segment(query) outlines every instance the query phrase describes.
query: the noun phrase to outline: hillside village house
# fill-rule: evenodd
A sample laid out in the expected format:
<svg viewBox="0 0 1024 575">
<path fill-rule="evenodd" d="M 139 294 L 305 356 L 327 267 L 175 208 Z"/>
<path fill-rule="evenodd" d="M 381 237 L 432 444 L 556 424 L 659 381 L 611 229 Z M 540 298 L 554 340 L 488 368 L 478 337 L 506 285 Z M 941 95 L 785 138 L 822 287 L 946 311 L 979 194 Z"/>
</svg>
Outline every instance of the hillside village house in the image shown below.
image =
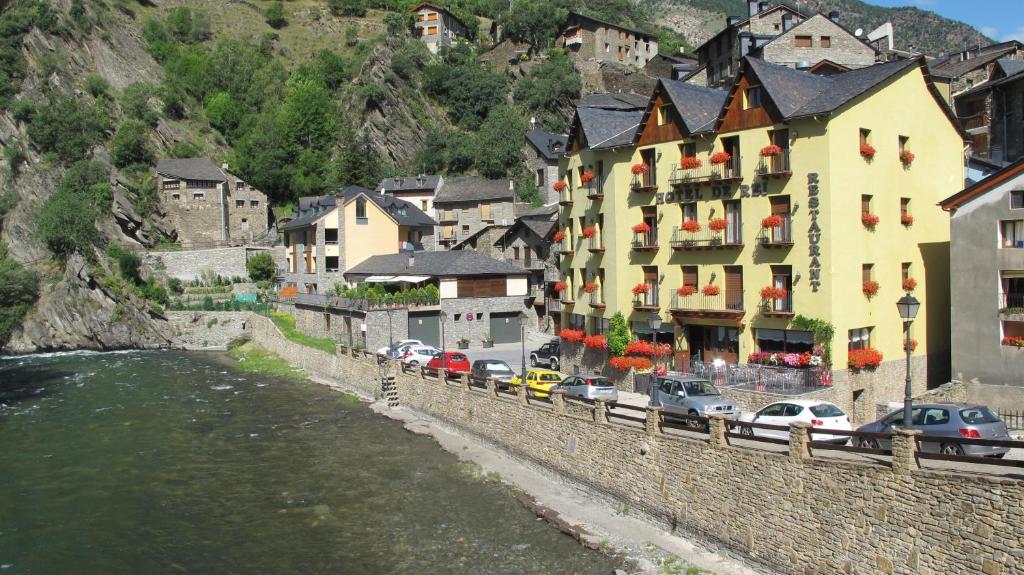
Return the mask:
<svg viewBox="0 0 1024 575">
<path fill-rule="evenodd" d="M 512 180 L 491 180 L 478 176 L 463 176 L 445 180 L 433 199 L 437 216 L 438 228 L 436 238 L 438 249 L 450 249 L 456 244 L 466 240 L 488 226 L 510 226 L 515 218 L 514 188 Z"/>
<path fill-rule="evenodd" d="M 268 203 L 265 195 L 228 170 L 226 164 L 219 167 L 208 158 L 160 159 L 156 167 L 156 183 L 161 202 L 174 226 L 179 242 L 185 247 L 207 247 L 237 245 L 265 238 L 268 228 Z"/>
<path fill-rule="evenodd" d="M 642 68 L 654 57 L 658 54 L 658 44 L 655 36 L 647 33 L 602 21 L 573 12 L 566 19 L 558 42 L 573 58 L 603 62 L 612 62 Z"/>
<path fill-rule="evenodd" d="M 415 36 L 424 42 L 432 53 L 437 53 L 440 46 L 449 46 L 460 39 L 465 39 L 469 37 L 468 27 L 447 8 L 433 3 L 423 2 L 410 9 L 410 13 L 414 15 L 414 30 Z"/>
<path fill-rule="evenodd" d="M 534 182 L 539 192 L 542 203 L 547 204 L 557 202 L 557 194 L 552 187 L 558 179 L 559 159 L 564 152 L 567 138 L 564 134 L 556 134 L 543 129 L 536 126 L 535 120 L 531 120 L 531 129 L 525 133 L 526 146 L 525 147 L 526 167 L 534 176 Z"/>
<path fill-rule="evenodd" d="M 1024 43 L 1014 40 L 985 46 L 972 46 L 961 51 L 949 53 L 934 59 L 927 64 L 933 78 L 946 80 L 950 85 L 950 95 L 953 97 L 986 81 L 990 78 L 990 71 L 999 59 L 1014 60 L 1024 59 Z"/>
<path fill-rule="evenodd" d="M 413 176 L 396 176 L 382 179 L 378 186 L 376 192 L 385 193 L 409 202 L 416 206 L 430 217 L 436 219 L 436 213 L 433 203 L 437 191 L 444 183 L 444 178 L 439 175 L 432 175 L 421 174 Z"/>
<path fill-rule="evenodd" d="M 999 58 L 988 67 L 988 77 L 986 81 L 956 95 L 953 104 L 955 110 L 971 139 L 973 156 L 1001 164 L 1012 162 L 1024 158 L 1024 50 L 1015 58 Z"/>
<path fill-rule="evenodd" d="M 601 117 L 578 110 L 570 132 L 569 154 L 562 166 L 566 192 L 559 225 L 562 233 L 563 326 L 583 327 L 588 333 L 604 333 L 612 313 L 623 312 L 635 333 L 644 332 L 652 315 L 664 319 L 657 340 L 671 344 L 678 368 L 719 360 L 731 365 L 761 360 L 753 352 L 815 352 L 813 333 L 793 326 L 796 315 L 823 320 L 834 325 L 831 383 L 849 385 L 853 396 L 842 399 L 865 417 L 879 402 L 903 396 L 903 327 L 894 304 L 909 288 L 923 305 L 912 327 L 915 385 L 944 382 L 948 376 L 948 232 L 938 202 L 963 185 L 963 139 L 953 117 L 929 81 L 922 59 L 896 61 L 825 77 L 747 57 L 740 67 L 738 80 L 727 93 L 663 79 L 641 116 Z M 870 347 L 885 359 L 873 371 L 846 371 L 849 358 L 868 355 Z"/>
<path fill-rule="evenodd" d="M 435 222 L 410 202 L 388 195 L 376 193 L 358 186 L 352 186 L 333 194 L 315 197 L 301 198 L 294 218 L 282 227 L 286 260 L 286 268 L 278 279 L 282 287 L 300 293 L 333 293 L 335 284 L 341 282 L 344 271 L 374 255 L 393 254 L 402 251 L 433 249 L 433 227 Z"/>
<path fill-rule="evenodd" d="M 1018 410 L 1024 408 L 1024 159 L 942 201 L 942 207 L 950 212 L 950 265 L 951 321 L 955 329 L 951 331 L 952 371 L 956 378 L 968 383 L 970 398 L 997 408 Z"/>
</svg>

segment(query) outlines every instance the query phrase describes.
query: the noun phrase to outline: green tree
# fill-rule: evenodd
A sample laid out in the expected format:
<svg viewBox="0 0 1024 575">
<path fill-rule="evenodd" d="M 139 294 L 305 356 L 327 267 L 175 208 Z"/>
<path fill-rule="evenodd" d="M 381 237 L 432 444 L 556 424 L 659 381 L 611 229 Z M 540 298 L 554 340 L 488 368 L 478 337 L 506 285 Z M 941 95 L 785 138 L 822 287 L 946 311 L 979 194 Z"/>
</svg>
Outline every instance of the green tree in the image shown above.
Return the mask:
<svg viewBox="0 0 1024 575">
<path fill-rule="evenodd" d="M 273 28 L 278 29 L 284 27 L 287 23 L 284 13 L 284 7 L 282 1 L 274 1 L 266 8 L 265 15 L 265 20 L 267 24 Z"/>
<path fill-rule="evenodd" d="M 72 162 L 85 158 L 93 147 L 102 141 L 110 125 L 110 117 L 104 100 L 96 100 L 90 108 L 70 97 L 53 96 L 43 105 L 37 107 L 32 123 L 28 127 L 29 137 L 45 152 L 51 153 L 63 162 Z"/>
<path fill-rule="evenodd" d="M 116 244 L 112 244 L 106 250 L 107 256 L 116 262 L 121 276 L 136 286 L 143 284 L 140 268 L 141 268 L 141 259 L 133 253 Z"/>
<path fill-rule="evenodd" d="M 384 16 L 383 21 L 388 35 L 393 37 L 407 35 L 411 27 L 409 18 L 400 13 L 390 12 Z"/>
<path fill-rule="evenodd" d="M 60 184 L 43 205 L 37 216 L 37 234 L 55 255 L 62 258 L 76 252 L 91 258 L 91 248 L 101 239 L 95 223 L 101 214 L 108 209 L 112 196 L 106 167 L 98 161 L 81 161 L 74 164 L 66 171 Z"/>
<path fill-rule="evenodd" d="M 225 92 L 217 92 L 207 98 L 206 105 L 206 115 L 212 126 L 222 132 L 230 141 L 230 136 L 238 125 L 241 120 L 244 113 L 241 106 L 235 101 L 229 93 Z"/>
<path fill-rule="evenodd" d="M 561 131 L 565 128 L 566 118 L 557 110 L 562 109 L 571 109 L 572 103 L 580 97 L 582 83 L 567 55 L 562 50 L 551 50 L 547 60 L 531 69 L 529 76 L 522 79 L 515 85 L 514 99 L 534 115 L 539 117 L 545 126 L 554 131 Z"/>
<path fill-rule="evenodd" d="M 517 0 L 514 4 L 512 11 L 507 11 L 502 14 L 500 21 L 507 37 L 518 42 L 525 42 L 537 49 L 547 48 L 557 35 L 568 13 L 567 2 L 543 0 Z"/>
<path fill-rule="evenodd" d="M 630 333 L 625 318 L 621 312 L 617 312 L 609 319 L 609 329 L 607 337 L 609 354 L 612 356 L 622 356 L 630 340 Z"/>
<path fill-rule="evenodd" d="M 341 16 L 354 16 L 361 17 L 366 15 L 367 9 L 367 0 L 327 0 L 327 4 L 330 10 L 334 15 Z"/>
<path fill-rule="evenodd" d="M 246 260 L 246 266 L 248 274 L 251 280 L 256 282 L 272 280 L 276 271 L 276 266 L 270 254 L 263 252 L 254 255 Z"/>
<path fill-rule="evenodd" d="M 125 114 L 134 119 L 142 121 L 151 126 L 155 126 L 159 118 L 158 114 L 150 107 L 149 100 L 155 95 L 155 89 L 153 85 L 147 82 L 140 81 L 128 85 L 123 89 L 120 100 L 121 107 Z"/>
<path fill-rule="evenodd" d="M 14 328 L 19 325 L 22 319 L 35 302 L 38 296 L 38 280 L 35 272 L 23 266 L 13 259 L 9 257 L 7 247 L 4 243 L 0 242 L 0 348 L 6 345 Z"/>
<path fill-rule="evenodd" d="M 517 110 L 507 105 L 501 105 L 492 110 L 483 124 L 476 138 L 475 166 L 483 177 L 494 179 L 506 177 L 522 163 L 522 146 L 518 139 L 509 137 L 510 134 L 523 134 L 527 128 L 527 121 Z"/>
<path fill-rule="evenodd" d="M 115 165 L 122 168 L 137 164 L 152 164 L 154 159 L 153 154 L 148 142 L 148 128 L 138 121 L 128 120 L 123 123 L 115 134 L 111 142 L 111 159 Z"/>
<path fill-rule="evenodd" d="M 476 130 L 486 118 L 491 109 L 504 101 L 507 87 L 505 78 L 477 60 L 475 53 L 472 48 L 463 43 L 450 48 L 442 48 L 442 61 L 427 66 L 424 70 L 423 86 L 425 91 L 448 108 L 448 114 L 455 123 L 467 129 Z"/>
</svg>

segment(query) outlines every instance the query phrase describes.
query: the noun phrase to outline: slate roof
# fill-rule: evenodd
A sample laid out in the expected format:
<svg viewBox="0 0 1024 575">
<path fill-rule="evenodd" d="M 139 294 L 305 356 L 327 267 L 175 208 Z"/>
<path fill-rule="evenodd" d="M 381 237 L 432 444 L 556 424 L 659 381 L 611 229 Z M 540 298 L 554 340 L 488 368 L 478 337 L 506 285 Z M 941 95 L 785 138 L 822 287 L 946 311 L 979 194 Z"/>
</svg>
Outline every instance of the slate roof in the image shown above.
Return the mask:
<svg viewBox="0 0 1024 575">
<path fill-rule="evenodd" d="M 772 64 L 760 59 L 749 57 L 744 60 L 751 71 L 755 74 L 784 118 L 792 115 L 803 105 L 827 89 L 833 81 L 828 78 L 796 70 L 787 66 Z"/>
<path fill-rule="evenodd" d="M 556 161 L 561 154 L 565 152 L 567 143 L 567 136 L 562 134 L 556 134 L 539 128 L 535 128 L 526 132 L 526 139 L 544 158 L 550 161 Z"/>
<path fill-rule="evenodd" d="M 282 227 L 282 231 L 289 231 L 306 227 L 314 223 L 326 214 L 336 208 L 331 208 L 325 211 L 304 215 L 291 220 Z"/>
<path fill-rule="evenodd" d="M 1014 60 L 1003 58 L 996 61 L 1006 76 L 1012 76 L 1019 73 L 1024 72 L 1024 60 Z"/>
<path fill-rule="evenodd" d="M 223 171 L 208 158 L 182 158 L 180 159 L 162 159 L 157 162 L 156 171 L 160 174 L 181 179 L 216 181 L 222 182 L 228 180 Z"/>
<path fill-rule="evenodd" d="M 408 176 L 390 177 L 382 179 L 376 189 L 386 192 L 425 191 L 435 191 L 442 180 L 441 176 L 437 175 L 423 175 L 422 180 L 417 176 Z"/>
<path fill-rule="evenodd" d="M 971 71 L 995 61 L 1018 48 L 1020 44 L 1012 40 L 1001 45 L 995 45 L 979 49 L 978 55 L 965 60 L 959 60 L 960 53 L 951 54 L 943 58 L 934 60 L 929 63 L 929 70 L 936 75 L 952 78 L 957 78 Z"/>
<path fill-rule="evenodd" d="M 877 85 L 909 68 L 919 65 L 916 60 L 897 60 L 892 62 L 874 65 L 849 71 L 844 73 L 827 77 L 832 84 L 817 96 L 800 107 L 792 117 L 810 116 L 830 112 L 838 108 Z"/>
<path fill-rule="evenodd" d="M 1010 180 L 1024 176 L 1024 158 L 1001 169 L 986 178 L 967 187 L 939 203 L 943 210 L 955 210 L 965 203 Z"/>
<path fill-rule="evenodd" d="M 510 185 L 511 181 L 506 179 L 496 180 L 491 180 L 478 176 L 462 176 L 446 180 L 435 195 L 434 201 L 435 205 L 448 202 L 465 202 L 489 200 L 513 200 L 514 192 Z"/>
<path fill-rule="evenodd" d="M 523 218 L 547 216 L 551 216 L 559 213 L 559 206 L 556 202 L 551 204 L 545 205 L 535 208 L 528 208 L 520 211 L 518 217 Z"/>
<path fill-rule="evenodd" d="M 643 31 L 617 24 L 605 21 L 576 12 L 570 12 L 567 16 L 563 29 L 573 25 L 572 22 L 575 19 L 585 20 L 620 30 L 630 32 L 640 38 L 655 39 L 654 35 Z"/>
<path fill-rule="evenodd" d="M 645 108 L 649 100 L 648 96 L 641 95 L 625 92 L 621 93 L 595 93 L 584 96 L 577 106 L 581 108 L 600 108 L 610 110 L 640 110 Z"/>
<path fill-rule="evenodd" d="M 578 126 L 582 129 L 589 148 L 593 150 L 611 148 L 632 144 L 636 131 L 645 112 L 638 110 L 609 110 L 598 108 L 578 108 L 576 112 L 576 121 L 574 121 L 574 129 Z"/>
<path fill-rule="evenodd" d="M 490 275 L 503 276 L 511 275 L 522 276 L 527 272 L 473 250 L 458 250 L 454 251 L 421 251 L 413 252 L 414 265 L 409 267 L 410 253 L 372 256 L 344 272 L 346 277 L 369 275 L 425 275 L 435 277 L 448 277 Z"/>
<path fill-rule="evenodd" d="M 542 239 L 547 238 L 551 232 L 557 225 L 557 221 L 548 220 L 527 218 L 529 219 L 521 219 L 516 223 L 519 223 L 532 231 Z"/>
<path fill-rule="evenodd" d="M 660 81 L 679 116 L 690 133 L 696 133 L 713 126 L 728 94 L 726 91 L 703 87 L 676 80 L 664 79 Z"/>
<path fill-rule="evenodd" d="M 386 213 L 396 220 L 399 225 L 410 226 L 433 226 L 438 224 L 412 202 L 386 194 L 377 193 L 363 189 L 363 192 L 355 192 L 350 195 L 346 194 L 346 205 L 360 195 L 363 195 L 372 201 Z"/>
<path fill-rule="evenodd" d="M 802 18 L 807 18 L 804 14 L 793 8 L 784 4 L 776 4 L 758 12 L 753 16 L 746 14 L 740 19 L 734 23 L 727 26 L 723 29 L 700 45 L 694 48 L 694 53 L 698 52 L 704 47 L 718 40 L 721 35 L 727 33 L 731 30 L 742 26 L 749 22 L 755 16 L 760 16 L 765 15 L 776 10 L 781 9 L 788 11 Z"/>
</svg>

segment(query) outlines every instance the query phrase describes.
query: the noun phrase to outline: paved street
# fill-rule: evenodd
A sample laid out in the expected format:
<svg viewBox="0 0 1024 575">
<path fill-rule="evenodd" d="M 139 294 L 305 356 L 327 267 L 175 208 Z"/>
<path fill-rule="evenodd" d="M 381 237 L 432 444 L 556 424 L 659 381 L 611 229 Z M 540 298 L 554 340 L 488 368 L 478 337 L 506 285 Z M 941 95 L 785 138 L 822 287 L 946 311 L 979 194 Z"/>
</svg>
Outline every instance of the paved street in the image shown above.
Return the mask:
<svg viewBox="0 0 1024 575">
<path fill-rule="evenodd" d="M 496 359 L 504 361 L 517 373 L 521 371 L 522 361 L 522 345 L 518 342 L 513 343 L 497 344 L 492 348 L 483 348 L 476 345 L 467 350 L 463 350 L 471 362 L 480 359 Z M 529 365 L 529 353 L 552 339 L 550 335 L 533 333 L 528 335 L 525 348 L 527 359 L 527 365 Z"/>
</svg>

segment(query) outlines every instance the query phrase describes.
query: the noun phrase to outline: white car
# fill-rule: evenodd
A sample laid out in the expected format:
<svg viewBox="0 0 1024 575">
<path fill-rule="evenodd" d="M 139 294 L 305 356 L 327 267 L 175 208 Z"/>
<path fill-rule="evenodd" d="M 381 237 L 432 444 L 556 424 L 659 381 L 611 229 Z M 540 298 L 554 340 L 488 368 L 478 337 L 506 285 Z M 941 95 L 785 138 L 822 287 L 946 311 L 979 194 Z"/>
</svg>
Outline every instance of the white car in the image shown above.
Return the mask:
<svg viewBox="0 0 1024 575">
<path fill-rule="evenodd" d="M 403 365 L 408 366 L 416 366 L 425 365 L 436 355 L 441 352 L 437 348 L 427 345 L 413 345 L 408 347 L 400 358 Z"/>
<path fill-rule="evenodd" d="M 416 345 L 423 345 L 422 341 L 414 339 L 409 339 L 405 340 L 401 340 L 394 343 L 393 346 L 386 346 L 377 350 L 376 354 L 379 356 L 384 356 L 393 358 L 400 357 L 408 347 Z"/>
<path fill-rule="evenodd" d="M 794 399 L 773 403 L 756 412 L 743 414 L 739 419 L 740 434 L 747 436 L 768 437 L 788 440 L 789 431 L 754 428 L 741 425 L 747 422 L 789 426 L 792 422 L 801 421 L 809 423 L 812 427 L 850 431 L 852 427 L 848 417 L 839 407 L 829 402 L 818 400 L 800 400 Z M 849 436 L 812 433 L 811 440 L 828 442 L 843 445 L 849 441 Z"/>
</svg>

